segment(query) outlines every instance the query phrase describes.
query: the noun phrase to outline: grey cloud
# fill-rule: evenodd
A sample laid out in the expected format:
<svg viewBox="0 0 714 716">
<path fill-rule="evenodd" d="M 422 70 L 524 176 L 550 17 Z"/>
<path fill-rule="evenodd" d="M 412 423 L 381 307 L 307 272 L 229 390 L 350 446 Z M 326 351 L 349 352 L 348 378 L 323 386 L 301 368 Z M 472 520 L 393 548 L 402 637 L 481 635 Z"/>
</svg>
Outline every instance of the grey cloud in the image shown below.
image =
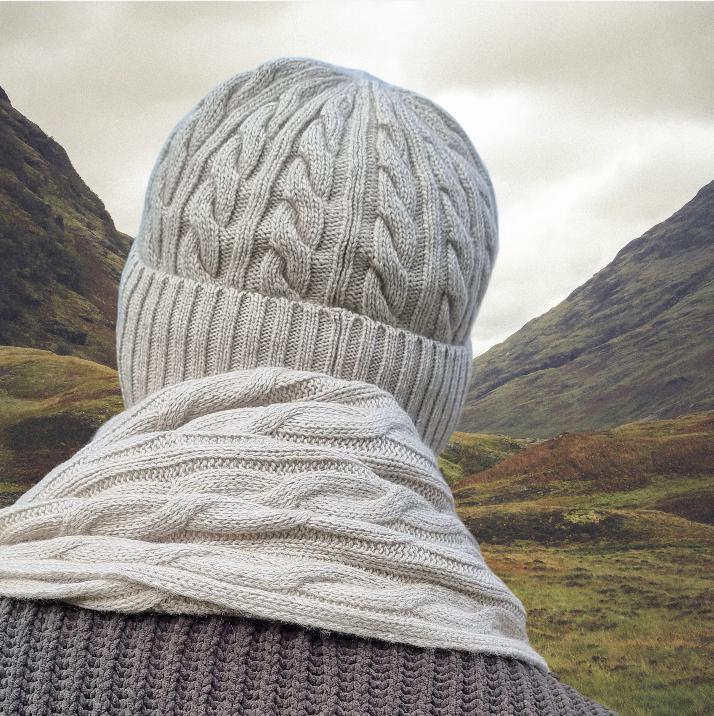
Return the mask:
<svg viewBox="0 0 714 716">
<path fill-rule="evenodd" d="M 595 100 L 630 112 L 713 115 L 714 109 L 714 66 L 711 49 L 714 45 L 714 3 L 576 3 L 512 3 L 506 4 L 448 3 L 448 12 L 436 10 L 430 24 L 431 44 L 428 59 L 415 52 L 421 75 L 431 90 L 447 84 L 481 87 L 508 84 L 542 87 L 561 93 L 571 102 Z"/>
</svg>

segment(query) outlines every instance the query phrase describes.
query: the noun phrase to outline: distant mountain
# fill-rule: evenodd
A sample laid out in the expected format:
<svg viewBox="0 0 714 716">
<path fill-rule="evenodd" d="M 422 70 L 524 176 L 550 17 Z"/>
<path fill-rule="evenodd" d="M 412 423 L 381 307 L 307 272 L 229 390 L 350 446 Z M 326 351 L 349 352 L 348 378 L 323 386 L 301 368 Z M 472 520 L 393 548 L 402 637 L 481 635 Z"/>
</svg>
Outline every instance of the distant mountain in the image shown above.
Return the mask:
<svg viewBox="0 0 714 716">
<path fill-rule="evenodd" d="M 64 149 L 12 106 L 6 94 L 0 88 L 0 343 L 48 349 L 57 353 L 76 355 L 113 366 L 115 362 L 115 317 L 118 280 L 131 239 L 118 231 L 101 201 L 85 184 L 74 169 Z"/>
<path fill-rule="evenodd" d="M 474 360 L 469 396 L 458 430 L 545 438 L 566 431 L 587 430 L 616 425 L 635 420 L 670 417 L 714 408 L 714 182 L 710 183 L 675 214 L 623 248 L 612 261 L 555 308 L 529 322 L 505 341 Z"/>
</svg>

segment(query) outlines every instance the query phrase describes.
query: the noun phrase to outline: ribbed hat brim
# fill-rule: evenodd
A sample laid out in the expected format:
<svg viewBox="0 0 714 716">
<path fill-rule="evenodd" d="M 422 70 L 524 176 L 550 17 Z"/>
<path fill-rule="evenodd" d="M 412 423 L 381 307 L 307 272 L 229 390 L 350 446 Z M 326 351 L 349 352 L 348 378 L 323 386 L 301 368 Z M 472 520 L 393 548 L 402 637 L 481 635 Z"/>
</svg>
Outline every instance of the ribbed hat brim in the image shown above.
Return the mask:
<svg viewBox="0 0 714 716">
<path fill-rule="evenodd" d="M 441 343 L 342 309 L 263 295 L 159 272 L 142 262 L 136 250 L 131 250 L 120 286 L 117 349 L 121 388 L 128 407 L 159 388 L 193 378 L 260 366 L 280 366 L 326 373 L 341 378 L 370 382 L 390 392 L 410 416 L 423 439 L 436 453 L 441 450 L 459 419 L 470 374 L 471 342 L 456 346 Z"/>
</svg>

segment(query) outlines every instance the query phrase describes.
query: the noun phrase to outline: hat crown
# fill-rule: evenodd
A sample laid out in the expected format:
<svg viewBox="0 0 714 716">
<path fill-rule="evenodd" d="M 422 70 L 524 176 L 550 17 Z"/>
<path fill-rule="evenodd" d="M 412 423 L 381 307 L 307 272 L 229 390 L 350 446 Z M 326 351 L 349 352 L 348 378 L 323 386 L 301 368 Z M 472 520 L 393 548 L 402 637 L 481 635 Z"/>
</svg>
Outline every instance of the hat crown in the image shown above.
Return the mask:
<svg viewBox="0 0 714 716">
<path fill-rule="evenodd" d="M 141 260 L 155 269 L 201 282 L 347 310 L 446 344 L 464 344 L 487 286 L 497 248 L 497 212 L 492 186 L 484 165 L 465 133 L 451 116 L 427 98 L 385 82 L 368 73 L 306 58 L 279 58 L 228 79 L 206 96 L 175 128 L 164 145 L 149 182 L 138 243 Z"/>
</svg>

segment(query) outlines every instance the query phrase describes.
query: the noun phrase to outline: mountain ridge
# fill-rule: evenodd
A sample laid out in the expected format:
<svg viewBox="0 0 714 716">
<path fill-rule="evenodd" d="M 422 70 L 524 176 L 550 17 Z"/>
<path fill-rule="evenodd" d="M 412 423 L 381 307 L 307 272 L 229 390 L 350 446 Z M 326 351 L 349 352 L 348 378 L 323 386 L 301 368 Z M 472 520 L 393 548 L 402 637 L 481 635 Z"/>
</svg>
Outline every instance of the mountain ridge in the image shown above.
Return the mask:
<svg viewBox="0 0 714 716">
<path fill-rule="evenodd" d="M 6 93 L 0 88 L 0 222 L 0 343 L 39 348 L 89 359 L 111 366 L 115 365 L 115 324 L 117 289 L 121 270 L 132 239 L 117 230 L 104 205 L 79 176 L 63 147 L 13 107 Z"/>
<path fill-rule="evenodd" d="M 714 408 L 714 395 L 706 365 L 714 363 L 714 345 L 705 337 L 707 323 L 714 320 L 714 180 L 703 187 L 686 205 L 619 250 L 614 259 L 552 309 L 531 320 L 506 340 L 475 359 L 469 393 L 459 430 L 471 432 L 496 432 L 522 437 L 550 437 L 564 430 L 593 429 L 649 417 L 665 417 Z M 622 389 L 616 397 L 606 384 L 606 377 Z M 587 395 L 578 390 L 578 385 L 590 388 Z M 636 346 L 640 356 L 630 355 Z"/>
</svg>

